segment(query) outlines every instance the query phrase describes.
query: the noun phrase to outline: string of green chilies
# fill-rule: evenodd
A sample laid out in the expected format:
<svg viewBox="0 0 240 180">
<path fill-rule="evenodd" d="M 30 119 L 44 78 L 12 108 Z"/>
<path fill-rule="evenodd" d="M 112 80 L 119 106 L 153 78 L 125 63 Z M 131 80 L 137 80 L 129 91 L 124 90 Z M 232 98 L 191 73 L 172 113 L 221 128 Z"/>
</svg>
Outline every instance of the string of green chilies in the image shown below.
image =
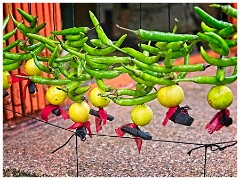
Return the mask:
<svg viewBox="0 0 240 180">
<path fill-rule="evenodd" d="M 193 82 L 201 84 L 228 84 L 233 82 L 237 79 L 236 69 L 230 77 L 225 77 L 225 73 L 226 67 L 237 65 L 237 57 L 230 57 L 214 58 L 209 56 L 205 50 L 201 47 L 201 54 L 203 58 L 209 65 L 201 64 L 189 65 L 190 52 L 197 41 L 207 41 L 210 48 L 217 53 L 226 56 L 230 53 L 228 49 L 237 45 L 237 39 L 224 39 L 234 35 L 237 31 L 237 25 L 217 20 L 199 8 L 193 8 L 203 21 L 201 24 L 204 33 L 197 33 L 197 35 L 187 34 L 177 34 L 176 29 L 171 33 L 167 32 L 151 31 L 140 29 L 135 31 L 120 27 L 120 28 L 135 33 L 138 38 L 150 41 L 147 45 L 142 43 L 138 44 L 144 53 L 129 47 L 120 48 L 127 35 L 123 34 L 115 44 L 107 36 L 103 30 L 94 14 L 89 10 L 91 20 L 98 35 L 97 41 L 89 41 L 96 45 L 95 49 L 87 44 L 88 37 L 86 35 L 91 29 L 87 27 L 77 27 L 50 32 L 55 35 L 65 35 L 67 41 L 63 42 L 56 36 L 59 41 L 53 41 L 54 36 L 46 37 L 38 35 L 37 32 L 45 27 L 45 22 L 37 26 L 37 18 L 20 10 L 17 11 L 30 23 L 30 27 L 16 21 L 10 12 L 10 15 L 17 27 L 11 32 L 4 35 L 4 42 L 9 38 L 15 34 L 17 29 L 30 39 L 39 42 L 27 46 L 21 41 L 16 41 L 10 45 L 4 48 L 3 57 L 4 55 L 3 68 L 4 71 L 16 69 L 20 67 L 22 61 L 33 57 L 35 63 L 39 69 L 46 73 L 53 74 L 55 78 L 44 78 L 40 76 L 28 76 L 32 81 L 40 84 L 57 85 L 64 85 L 76 81 L 81 84 L 80 82 L 95 78 L 99 87 L 105 91 L 110 93 L 115 90 L 114 96 L 128 95 L 133 97 L 142 96 L 137 98 L 127 98 L 108 96 L 116 103 L 122 105 L 133 105 L 150 101 L 155 97 L 154 93 L 149 94 L 155 84 L 164 85 L 171 85 L 180 82 Z M 116 89 L 104 83 L 104 79 L 113 79 L 123 73 L 128 73 L 131 78 L 139 84 L 143 84 L 147 85 L 146 90 L 139 91 L 128 89 Z M 204 71 L 210 65 L 217 66 L 216 76 L 197 76 L 190 78 L 184 78 L 188 72 Z M 91 86 L 77 87 L 68 94 L 75 102 L 81 102 L 83 95 Z M 29 51 L 31 53 L 13 53 L 7 52 L 18 44 L 25 52 Z M 52 52 L 50 57 L 42 57 L 37 55 L 46 47 Z M 174 59 L 180 57 L 184 57 L 184 65 L 173 65 Z M 63 49 L 67 51 L 68 55 L 64 57 L 59 57 L 58 51 L 61 50 L 58 46 L 59 42 Z M 110 54 L 116 50 L 120 51 L 125 56 L 103 56 Z M 164 56 L 164 66 L 160 66 L 156 63 Z M 179 72 L 178 77 L 171 77 L 167 75 L 174 72 Z M 9 18 L 6 18 L 3 23 L 4 29 L 5 28 Z M 48 62 L 48 67 L 44 66 L 40 61 Z M 58 79 L 62 73 L 67 79 Z M 151 41 L 156 42 L 155 47 L 151 46 Z M 114 63 L 122 66 L 113 68 Z M 236 13 L 235 10 L 227 8 L 232 13 Z M 68 67 L 64 66 L 69 63 Z"/>
</svg>

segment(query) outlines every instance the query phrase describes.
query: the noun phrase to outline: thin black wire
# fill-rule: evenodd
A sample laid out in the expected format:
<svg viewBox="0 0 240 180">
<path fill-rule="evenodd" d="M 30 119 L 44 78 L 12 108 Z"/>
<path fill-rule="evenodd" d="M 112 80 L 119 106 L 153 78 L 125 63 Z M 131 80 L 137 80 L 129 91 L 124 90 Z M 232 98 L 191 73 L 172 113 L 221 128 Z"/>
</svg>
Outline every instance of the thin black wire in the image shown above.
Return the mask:
<svg viewBox="0 0 240 180">
<path fill-rule="evenodd" d="M 79 172 L 78 161 L 78 137 L 79 136 L 75 135 L 76 139 L 75 137 L 76 141 L 76 145 L 75 146 L 76 150 L 75 148 L 76 158 L 76 165 L 77 171 L 76 176 L 78 177 Z"/>
<path fill-rule="evenodd" d="M 17 114 L 19 114 L 23 116 L 25 116 L 38 121 L 42 122 L 46 124 L 48 124 L 57 128 L 71 132 L 74 134 L 76 134 L 76 132 L 69 129 L 67 129 L 63 127 L 53 124 L 49 122 L 47 122 L 43 120 L 30 116 L 26 114 L 21 113 L 13 111 L 13 110 L 3 107 L 4 110 L 7 110 Z M 205 143 L 206 144 L 200 143 L 196 143 L 180 141 L 165 140 L 157 139 L 153 139 L 149 140 L 145 140 L 148 141 L 161 142 L 172 143 L 183 144 L 190 145 L 203 146 L 207 144 Z M 115 135 L 98 134 L 92 133 L 93 136 L 107 137 L 114 138 L 120 138 L 119 136 Z M 237 142 L 235 141 L 226 141 L 222 142 L 214 143 L 214 144 L 224 144 L 233 142 Z M 121 138 L 128 139 L 136 139 L 133 137 L 129 137 L 125 136 Z M 209 143 L 209 144 L 213 144 L 213 143 Z"/>
<path fill-rule="evenodd" d="M 204 157 L 204 177 L 206 176 L 206 172 L 207 154 L 207 148 L 210 148 L 211 152 L 212 151 L 220 150 L 221 151 L 228 147 L 233 146 L 237 144 L 237 141 L 229 141 L 214 143 L 208 144 L 196 143 L 177 141 L 166 140 L 156 139 L 148 140 L 148 141 L 163 142 L 170 143 L 194 145 L 198 145 L 198 147 L 194 148 L 193 148 L 186 154 L 189 154 L 190 155 L 192 151 L 203 147 L 205 148 Z M 76 147 L 75 153 L 76 153 L 77 171 L 77 178 L 78 176 L 78 150 L 77 146 L 78 146 L 77 140 L 77 136 L 76 132 L 73 131 L 62 127 L 42 120 L 28 115 L 13 111 L 13 110 L 3 107 L 4 110 L 7 110 L 30 118 L 58 128 L 74 133 L 68 140 L 66 143 L 55 150 L 52 153 L 56 152 L 58 150 L 67 144 L 74 135 L 76 136 Z M 113 135 L 99 134 L 95 134 L 93 133 L 92 135 L 105 137 L 120 138 L 119 136 Z M 223 147 L 221 147 L 217 144 L 224 144 L 226 143 L 232 143 L 234 144 L 230 144 Z M 130 139 L 134 139 L 134 137 L 123 137 L 121 138 Z M 213 149 L 213 147 L 218 147 L 215 149 Z"/>
</svg>

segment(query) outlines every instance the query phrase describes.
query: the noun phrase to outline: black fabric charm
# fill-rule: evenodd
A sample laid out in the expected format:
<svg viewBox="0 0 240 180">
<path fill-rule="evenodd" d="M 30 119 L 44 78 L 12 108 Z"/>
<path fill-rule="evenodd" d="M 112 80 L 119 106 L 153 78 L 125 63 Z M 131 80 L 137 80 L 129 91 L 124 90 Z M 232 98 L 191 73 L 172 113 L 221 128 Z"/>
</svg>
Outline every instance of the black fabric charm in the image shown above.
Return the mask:
<svg viewBox="0 0 240 180">
<path fill-rule="evenodd" d="M 175 123 L 187 126 L 191 126 L 191 125 L 194 120 L 195 119 L 191 117 L 188 113 L 188 111 L 190 108 L 189 106 L 185 106 L 183 107 L 178 107 L 174 114 L 170 117 L 170 120 L 174 122 Z"/>
<path fill-rule="evenodd" d="M 85 141 L 86 139 L 87 132 L 86 127 L 82 126 L 82 127 L 76 129 L 76 135 L 80 137 L 82 141 Z"/>
<path fill-rule="evenodd" d="M 34 82 L 30 82 L 28 86 L 29 92 L 31 94 L 35 94 L 33 93 L 38 92 L 37 88 Z"/>
<path fill-rule="evenodd" d="M 10 94 L 5 90 L 3 90 L 3 98 L 4 98 Z"/>
<path fill-rule="evenodd" d="M 125 126 L 121 128 L 122 131 L 127 133 L 133 136 L 143 138 L 141 139 L 147 140 L 151 140 L 152 138 L 152 136 L 147 132 L 145 132 L 141 130 L 140 129 L 139 127 L 133 128 L 126 126 Z"/>
<path fill-rule="evenodd" d="M 227 116 L 224 114 L 220 120 L 220 123 L 225 126 L 227 127 L 233 123 L 233 121 L 231 117 Z"/>
<path fill-rule="evenodd" d="M 61 112 L 59 108 L 58 107 L 54 109 L 53 108 L 52 113 L 55 114 L 56 116 L 60 116 L 61 114 Z"/>
</svg>

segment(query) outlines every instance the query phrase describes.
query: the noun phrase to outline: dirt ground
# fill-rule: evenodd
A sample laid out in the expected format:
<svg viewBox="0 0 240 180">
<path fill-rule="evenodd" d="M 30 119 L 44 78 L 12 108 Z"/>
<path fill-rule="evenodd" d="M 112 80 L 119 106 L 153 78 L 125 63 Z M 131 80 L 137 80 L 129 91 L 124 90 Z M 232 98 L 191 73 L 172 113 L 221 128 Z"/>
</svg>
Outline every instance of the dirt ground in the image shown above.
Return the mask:
<svg viewBox="0 0 240 180">
<path fill-rule="evenodd" d="M 141 153 L 139 156 L 134 140 L 110 137 L 93 136 L 92 140 L 89 136 L 85 142 L 78 140 L 79 160 L 79 176 L 84 177 L 98 177 L 100 176 L 107 177 L 203 177 L 204 147 L 192 152 L 191 157 L 186 152 L 197 146 L 192 145 L 169 143 L 165 142 L 143 141 Z M 37 122 L 23 128 L 19 127 L 14 129 L 8 128 L 4 125 L 3 154 L 3 168 L 4 176 L 56 176 L 61 177 L 72 176 L 76 176 L 75 139 L 73 138 L 70 143 L 52 155 L 52 151 L 63 144 L 73 133 L 56 128 L 40 122 Z M 210 120 L 217 111 L 211 108 L 208 104 L 206 98 L 208 92 L 212 86 L 210 85 L 202 85 L 191 83 L 180 83 L 185 93 L 185 98 L 182 105 L 188 105 L 193 109 L 188 112 L 195 119 L 193 123 L 190 127 L 174 124 L 171 120 L 164 128 L 161 124 L 165 116 L 167 109 L 159 105 L 157 100 L 147 103 L 153 109 L 154 115 L 152 122 L 147 126 L 140 129 L 147 131 L 153 136 L 153 139 L 169 140 L 199 143 L 214 143 L 218 142 L 236 140 L 237 136 L 237 81 L 229 86 L 232 90 L 234 94 L 234 100 L 229 109 L 234 122 L 231 126 L 222 128 L 221 130 L 210 135 L 206 131 L 204 127 Z M 207 157 L 206 176 L 213 177 L 237 177 L 237 146 L 233 146 L 221 151 L 207 151 Z M 120 107 L 112 102 L 106 109 L 108 113 L 114 115 L 115 119 L 111 122 L 107 122 L 100 134 L 115 135 L 115 128 L 130 122 L 130 112 L 132 107 Z M 73 123 L 69 120 L 65 120 L 51 116 L 50 122 L 66 128 Z M 214 75 L 215 71 L 214 67 L 206 70 L 203 74 Z M 92 129 L 95 134 L 94 120 L 92 117 Z M 30 121 L 35 121 L 26 117 L 25 120 Z M 190 73 L 189 77 L 196 74 Z"/>
</svg>

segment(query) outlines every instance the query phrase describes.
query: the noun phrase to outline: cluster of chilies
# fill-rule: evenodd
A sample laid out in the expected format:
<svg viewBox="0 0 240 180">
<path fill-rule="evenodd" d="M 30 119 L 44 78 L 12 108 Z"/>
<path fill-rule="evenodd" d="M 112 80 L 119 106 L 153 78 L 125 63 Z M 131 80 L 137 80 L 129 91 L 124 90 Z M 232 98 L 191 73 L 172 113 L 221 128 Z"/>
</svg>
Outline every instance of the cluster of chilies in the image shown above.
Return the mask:
<svg viewBox="0 0 240 180">
<path fill-rule="evenodd" d="M 29 26 L 15 20 L 9 8 L 9 13 L 16 27 L 13 31 L 3 35 L 3 44 L 19 30 L 23 35 L 27 37 L 27 40 L 18 40 L 3 48 L 3 71 L 10 71 L 19 68 L 24 60 L 34 59 L 35 65 L 42 71 L 53 75 L 55 78 L 47 78 L 37 75 L 29 76 L 17 75 L 21 78 L 26 78 L 32 82 L 40 84 L 51 85 L 59 85 L 63 86 L 62 90 L 65 91 L 70 99 L 75 102 L 79 102 L 83 101 L 85 93 L 92 87 L 88 85 L 83 85 L 87 80 L 95 79 L 99 88 L 107 93 L 100 95 L 109 98 L 115 103 L 122 106 L 133 106 L 146 103 L 157 98 L 157 91 L 152 92 L 155 85 L 168 86 L 177 84 L 180 82 L 193 82 L 201 84 L 224 85 L 233 83 L 237 78 L 237 57 L 228 57 L 230 48 L 237 46 L 237 25 L 219 20 L 211 16 L 199 7 L 194 7 L 195 12 L 202 20 L 201 27 L 204 32 L 199 32 L 195 35 L 189 34 L 177 34 L 177 23 L 174 27 L 172 32 L 151 31 L 142 29 L 136 30 L 132 30 L 118 26 L 121 29 L 132 32 L 141 40 L 148 44 L 139 43 L 139 50 L 129 47 L 120 48 L 127 36 L 126 34 L 122 35 L 116 42 L 111 41 L 104 32 L 99 22 L 93 13 L 89 10 L 90 18 L 95 28 L 83 27 L 75 27 L 51 32 L 52 35 L 48 37 L 38 35 L 38 32 L 45 27 L 45 23 L 37 25 L 38 21 L 37 18 L 19 9 L 17 10 L 27 22 L 31 25 Z M 210 57 L 202 46 L 201 48 L 201 55 L 207 64 L 190 64 L 190 54 L 194 45 L 200 41 L 207 42 L 210 48 L 216 53 L 220 55 L 220 58 Z M 113 79 L 123 73 L 127 73 L 136 83 L 136 89 L 117 89 L 106 84 L 103 79 Z M 216 76 L 196 76 L 189 78 L 185 78 L 188 72 L 204 71 L 208 66 L 217 66 Z M 213 4 L 209 7 L 221 8 L 222 12 L 232 17 L 237 17 L 237 10 L 228 5 L 223 5 Z M 87 35 L 90 30 L 95 30 L 99 38 L 89 40 Z M 184 57 L 184 65 L 173 65 L 175 58 Z M 51 57 L 43 57 L 38 55 L 46 48 L 51 52 Z M 231 76 L 227 77 L 225 75 L 226 67 L 235 67 Z M 26 53 L 13 53 L 8 51 L 17 46 Z M 167 112 L 172 115 L 181 108 L 177 106 Z M 3 28 L 4 30 L 9 20 L 9 15 L 3 22 Z M 63 50 L 69 53 L 65 56 L 60 56 Z M 58 36 L 63 36 L 66 41 L 61 41 Z M 158 64 L 159 61 L 163 61 L 164 67 Z M 182 113 L 189 114 L 185 111 L 179 111 Z M 113 55 L 114 52 L 119 55 Z"/>
</svg>

